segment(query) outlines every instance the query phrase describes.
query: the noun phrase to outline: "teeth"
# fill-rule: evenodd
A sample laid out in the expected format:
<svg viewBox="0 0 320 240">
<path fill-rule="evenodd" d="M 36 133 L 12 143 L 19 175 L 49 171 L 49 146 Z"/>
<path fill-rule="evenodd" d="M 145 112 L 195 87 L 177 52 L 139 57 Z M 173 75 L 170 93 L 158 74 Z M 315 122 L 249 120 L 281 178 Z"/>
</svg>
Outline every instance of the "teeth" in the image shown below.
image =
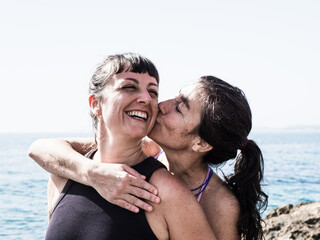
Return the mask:
<svg viewBox="0 0 320 240">
<path fill-rule="evenodd" d="M 145 120 L 147 119 L 147 113 L 143 112 L 133 111 L 129 111 L 131 112 L 127 112 L 127 113 L 129 116 L 141 118 Z"/>
</svg>

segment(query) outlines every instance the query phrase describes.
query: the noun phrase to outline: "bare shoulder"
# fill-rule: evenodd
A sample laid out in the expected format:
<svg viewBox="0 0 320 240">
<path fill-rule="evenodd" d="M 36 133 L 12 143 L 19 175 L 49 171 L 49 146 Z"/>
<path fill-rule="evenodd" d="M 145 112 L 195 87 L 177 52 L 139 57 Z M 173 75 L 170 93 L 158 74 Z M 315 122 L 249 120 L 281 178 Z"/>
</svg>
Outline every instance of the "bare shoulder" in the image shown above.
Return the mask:
<svg viewBox="0 0 320 240">
<path fill-rule="evenodd" d="M 160 204 L 153 205 L 154 209 L 147 218 L 152 229 L 156 234 L 159 239 L 173 239 L 171 240 L 180 239 L 215 239 L 211 228 L 200 206 L 191 192 L 181 181 L 165 169 L 159 169 L 153 173 L 150 182 L 159 190 L 159 196 L 161 200 Z"/>
<path fill-rule="evenodd" d="M 221 179 L 216 175 L 214 175 L 209 189 L 205 189 L 207 190 L 203 196 L 203 198 L 200 203 L 205 213 L 212 228 L 217 235 L 218 239 L 238 239 L 237 223 L 239 219 L 240 215 L 240 206 L 239 201 L 222 179 Z"/>
<path fill-rule="evenodd" d="M 168 213 L 170 214 L 174 208 L 173 204 L 178 203 L 173 195 L 178 195 L 170 193 L 174 193 L 177 188 L 177 192 L 181 188 L 180 184 L 166 169 L 162 168 L 154 172 L 149 182 L 155 186 L 158 190 L 159 194 L 158 195 L 162 201 L 158 204 L 155 204 L 151 202 L 147 202 L 153 206 L 153 212 L 146 212 L 146 216 L 149 224 L 153 232 L 154 232 L 158 239 L 169 239 L 170 237 L 169 229 L 170 229 L 172 225 L 170 219 L 168 219 Z"/>
<path fill-rule="evenodd" d="M 240 209 L 240 205 L 238 200 L 236 197 L 225 183 L 220 179 L 220 181 L 215 183 L 217 185 L 216 186 L 208 191 L 208 195 L 207 195 L 209 202 L 214 203 L 214 205 L 220 207 L 216 210 L 224 214 L 228 212 L 236 214 L 239 213 Z"/>
<path fill-rule="evenodd" d="M 164 200 L 168 200 L 168 202 L 171 202 L 171 200 L 178 200 L 184 196 L 186 194 L 192 196 L 192 195 L 188 189 L 183 185 L 181 181 L 170 173 L 170 172 L 163 168 L 161 168 L 154 172 L 151 179 L 150 178 L 150 183 L 155 185 L 159 191 L 160 198 Z"/>
</svg>

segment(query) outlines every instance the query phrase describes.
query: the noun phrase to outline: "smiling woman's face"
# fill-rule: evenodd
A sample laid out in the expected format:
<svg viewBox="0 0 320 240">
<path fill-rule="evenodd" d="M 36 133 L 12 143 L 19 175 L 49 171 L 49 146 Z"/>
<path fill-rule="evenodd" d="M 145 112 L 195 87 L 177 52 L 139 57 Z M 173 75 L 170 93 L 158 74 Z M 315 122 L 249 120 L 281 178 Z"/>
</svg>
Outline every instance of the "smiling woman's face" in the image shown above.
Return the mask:
<svg viewBox="0 0 320 240">
<path fill-rule="evenodd" d="M 172 99 L 159 103 L 159 113 L 154 127 L 148 136 L 160 145 L 165 150 L 171 149 L 176 151 L 179 150 L 184 150 L 192 146 L 192 139 L 198 135 L 193 130 L 200 124 L 202 108 L 202 98 L 201 89 L 199 83 L 192 83 L 180 91 L 179 95 L 174 99 Z"/>
<path fill-rule="evenodd" d="M 103 91 L 101 99 L 99 103 L 99 108 L 100 120 L 99 125 L 101 137 L 108 133 L 109 138 L 113 134 L 121 134 L 128 137 L 131 136 L 131 137 L 140 139 L 147 135 L 151 130 L 156 120 L 158 109 L 158 84 L 155 78 L 151 77 L 147 73 L 143 74 L 128 72 L 122 72 L 122 73 L 114 75 L 111 81 L 107 85 Z"/>
</svg>

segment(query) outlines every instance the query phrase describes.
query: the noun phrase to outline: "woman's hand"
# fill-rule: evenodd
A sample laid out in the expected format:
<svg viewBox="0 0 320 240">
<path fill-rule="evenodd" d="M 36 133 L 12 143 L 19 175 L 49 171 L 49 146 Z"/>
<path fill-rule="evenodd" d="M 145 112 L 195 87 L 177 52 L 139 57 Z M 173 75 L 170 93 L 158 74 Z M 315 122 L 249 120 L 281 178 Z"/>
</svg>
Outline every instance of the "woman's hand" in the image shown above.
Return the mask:
<svg viewBox="0 0 320 240">
<path fill-rule="evenodd" d="M 142 146 L 143 150 L 147 155 L 155 157 L 161 152 L 161 149 L 159 145 L 148 137 L 147 136 L 143 138 L 142 142 Z"/>
<path fill-rule="evenodd" d="M 93 188 L 104 198 L 108 201 L 116 205 L 136 213 L 139 212 L 139 208 L 143 209 L 149 212 L 153 210 L 152 206 L 148 204 L 139 198 L 151 201 L 155 203 L 159 203 L 161 199 L 157 196 L 158 192 L 157 189 L 152 185 L 144 180 L 145 177 L 130 167 L 124 164 L 116 164 L 91 162 L 91 166 L 88 170 L 87 175 L 88 181 Z"/>
</svg>

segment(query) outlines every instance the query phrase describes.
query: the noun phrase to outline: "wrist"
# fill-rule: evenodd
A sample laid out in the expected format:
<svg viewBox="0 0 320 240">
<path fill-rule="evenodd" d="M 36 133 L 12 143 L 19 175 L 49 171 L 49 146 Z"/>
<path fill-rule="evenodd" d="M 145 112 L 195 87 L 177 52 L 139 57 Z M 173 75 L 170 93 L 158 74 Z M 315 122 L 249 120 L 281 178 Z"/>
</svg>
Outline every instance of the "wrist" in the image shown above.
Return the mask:
<svg viewBox="0 0 320 240">
<path fill-rule="evenodd" d="M 94 174 L 97 167 L 97 164 L 93 161 L 86 161 L 86 164 L 84 165 L 83 172 L 84 184 L 92 187 L 94 182 L 95 182 L 95 174 Z"/>
</svg>

